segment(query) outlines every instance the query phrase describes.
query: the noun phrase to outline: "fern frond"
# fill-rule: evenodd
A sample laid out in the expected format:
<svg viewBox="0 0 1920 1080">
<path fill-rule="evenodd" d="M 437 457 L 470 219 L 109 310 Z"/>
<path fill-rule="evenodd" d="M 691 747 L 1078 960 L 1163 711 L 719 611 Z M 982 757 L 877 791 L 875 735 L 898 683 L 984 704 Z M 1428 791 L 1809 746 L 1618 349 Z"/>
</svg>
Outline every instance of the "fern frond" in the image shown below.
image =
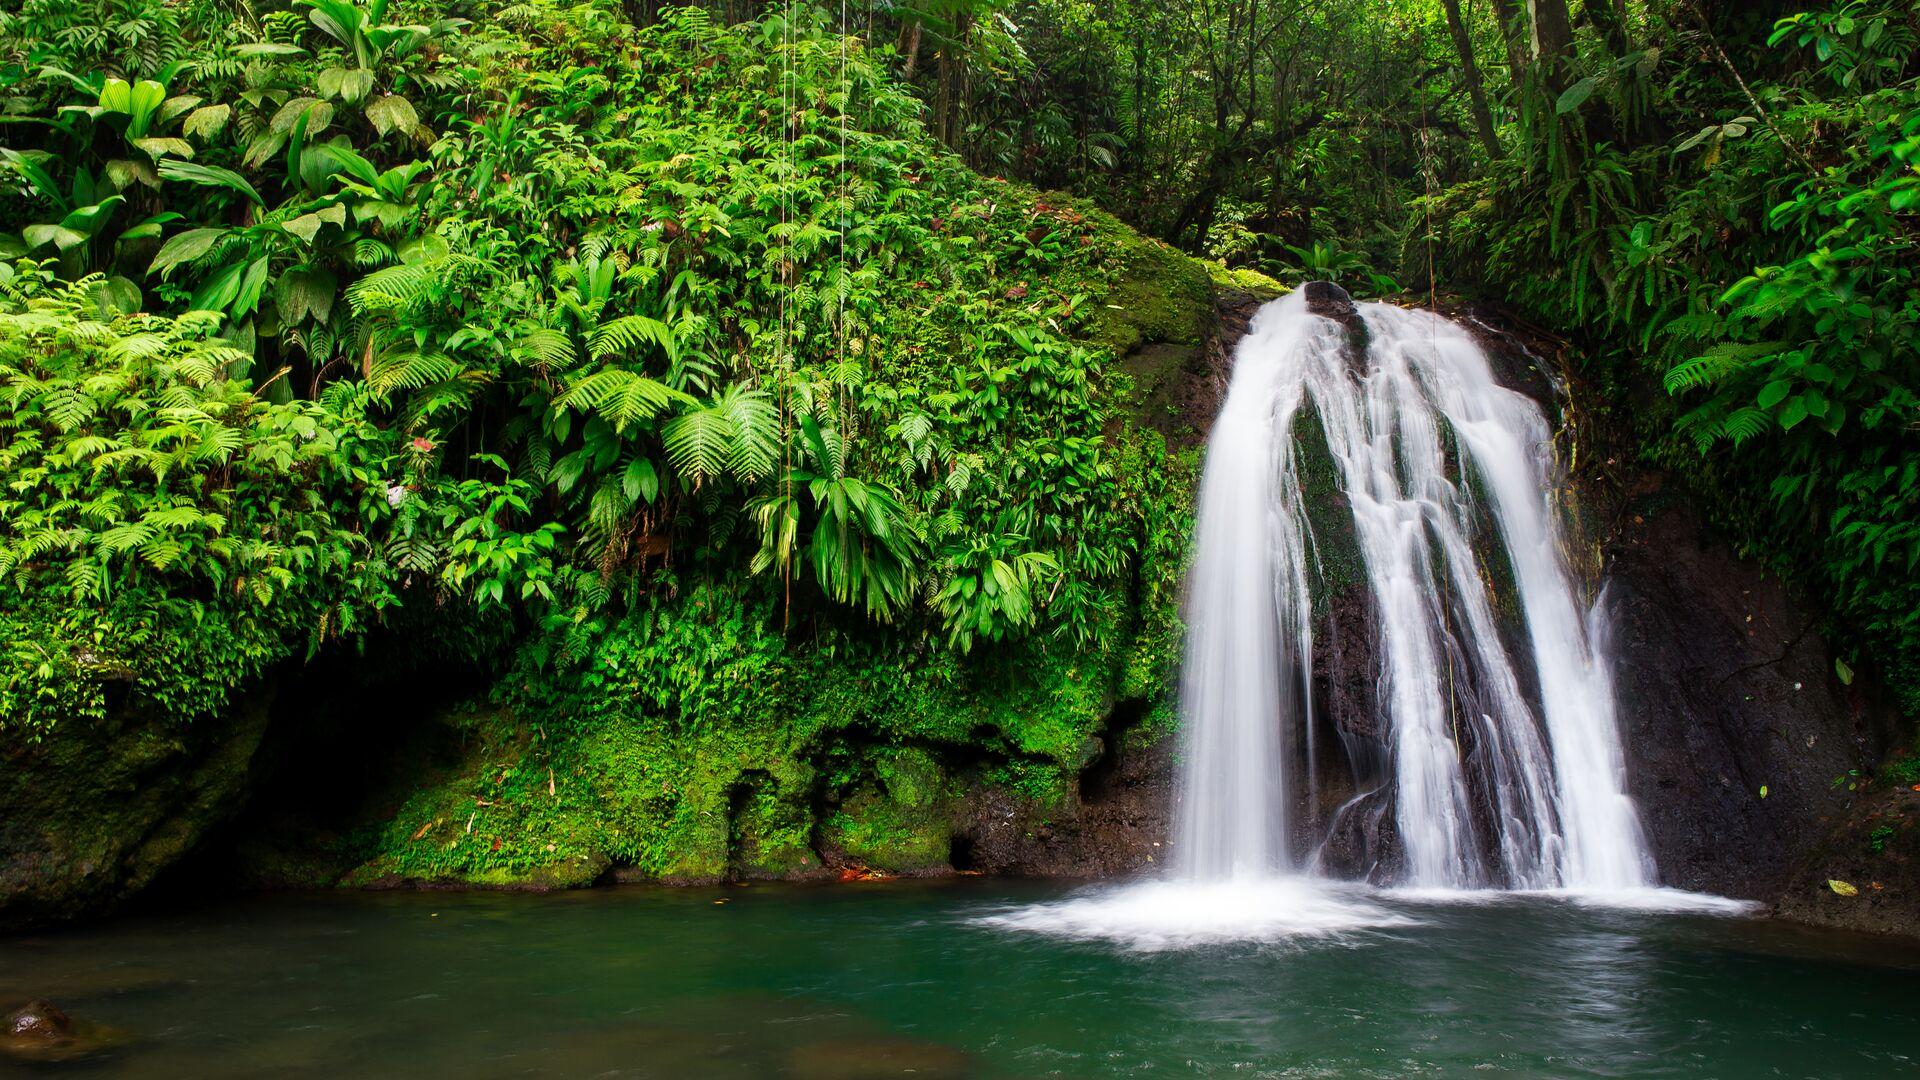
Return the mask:
<svg viewBox="0 0 1920 1080">
<path fill-rule="evenodd" d="M 630 355 L 646 344 L 657 345 L 671 360 L 677 356 L 677 344 L 672 329 L 659 320 L 647 316 L 633 315 L 615 319 L 596 328 L 589 337 L 589 352 L 593 359 L 602 359 L 616 354 Z"/>
<path fill-rule="evenodd" d="M 675 403 L 692 403 L 692 398 L 656 380 L 622 368 L 609 368 L 577 379 L 557 401 L 558 405 L 597 413 L 621 431 L 640 421 L 653 418 Z"/>
</svg>

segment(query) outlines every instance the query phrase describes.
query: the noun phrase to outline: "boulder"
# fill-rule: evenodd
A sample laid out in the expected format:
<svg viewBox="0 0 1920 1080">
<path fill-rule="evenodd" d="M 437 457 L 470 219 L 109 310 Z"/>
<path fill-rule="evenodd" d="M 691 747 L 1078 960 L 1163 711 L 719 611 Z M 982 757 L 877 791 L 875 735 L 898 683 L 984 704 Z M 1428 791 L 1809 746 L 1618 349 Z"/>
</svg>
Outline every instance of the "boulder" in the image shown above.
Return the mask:
<svg viewBox="0 0 1920 1080">
<path fill-rule="evenodd" d="M 47 1001 L 36 999 L 19 1006 L 0 1018 L 0 1061 L 11 1060 L 29 1064 L 55 1064 L 82 1059 L 123 1044 L 127 1040 L 122 1033 L 91 1023 L 73 1020 L 59 1007 Z"/>
<path fill-rule="evenodd" d="M 58 725 L 38 741 L 0 741 L 0 931 L 103 914 L 148 886 L 240 808 L 247 792 L 249 768 L 267 726 L 272 690 L 261 688 L 226 713 L 190 722 L 154 718 L 133 710 L 103 721 L 75 720 Z"/>
</svg>

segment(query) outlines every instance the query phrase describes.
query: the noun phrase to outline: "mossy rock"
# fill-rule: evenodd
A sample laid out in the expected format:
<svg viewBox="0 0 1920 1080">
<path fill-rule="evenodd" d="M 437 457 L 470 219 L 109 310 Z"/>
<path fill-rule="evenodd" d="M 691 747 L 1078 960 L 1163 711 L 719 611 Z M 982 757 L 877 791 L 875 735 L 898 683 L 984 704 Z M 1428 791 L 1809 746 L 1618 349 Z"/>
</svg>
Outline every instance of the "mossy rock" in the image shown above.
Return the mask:
<svg viewBox="0 0 1920 1080">
<path fill-rule="evenodd" d="M 1112 284 L 1095 316 L 1091 336 L 1094 343 L 1111 348 L 1115 356 L 1125 356 L 1147 343 L 1201 346 L 1212 322 L 1213 284 L 1207 265 L 1160 241 L 1139 234 L 1109 214 L 1089 207 L 1082 210 L 1094 225 L 1097 240 L 1105 249 L 1105 264 L 1112 276 Z"/>
<path fill-rule="evenodd" d="M 239 810 L 248 790 L 249 768 L 268 724 L 272 691 L 260 688 L 229 713 L 188 725 L 131 711 L 105 720 L 75 720 L 57 724 L 38 741 L 0 744 L 0 930 L 102 914 L 145 888 Z"/>
<path fill-rule="evenodd" d="M 859 789 L 822 823 L 823 845 L 838 851 L 855 864 L 876 870 L 909 875 L 949 869 L 951 858 L 950 841 L 959 804 L 949 791 L 949 778 L 930 754 L 915 748 L 906 748 L 884 754 L 876 764 L 877 780 Z"/>
<path fill-rule="evenodd" d="M 1209 273 L 1212 284 L 1217 291 L 1231 293 L 1242 293 L 1261 301 L 1274 299 L 1287 292 L 1288 288 L 1278 280 L 1251 268 L 1230 268 L 1209 259 L 1203 263 Z"/>
</svg>

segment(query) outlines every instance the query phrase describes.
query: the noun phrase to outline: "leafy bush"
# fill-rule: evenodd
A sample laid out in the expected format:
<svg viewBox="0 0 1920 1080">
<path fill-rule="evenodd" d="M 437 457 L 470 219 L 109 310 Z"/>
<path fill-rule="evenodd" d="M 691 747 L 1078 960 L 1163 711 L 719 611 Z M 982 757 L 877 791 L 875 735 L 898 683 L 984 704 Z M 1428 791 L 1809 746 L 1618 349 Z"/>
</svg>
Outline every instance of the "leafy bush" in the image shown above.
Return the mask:
<svg viewBox="0 0 1920 1080">
<path fill-rule="evenodd" d="M 352 635 L 397 601 L 462 605 L 541 628 L 526 655 L 559 668 L 581 660 L 630 615 L 717 581 L 736 582 L 793 633 L 878 623 L 866 632 L 967 650 L 1036 635 L 1087 649 L 1124 625 L 1174 491 L 1146 479 L 1166 463 L 1158 436 L 1112 422 L 1127 383 L 1111 369 L 1109 294 L 1167 294 L 1155 278 L 1126 281 L 1142 244 L 1107 217 L 970 173 L 923 129 L 919 103 L 876 57 L 809 6 L 728 27 L 691 8 L 636 28 L 614 2 L 509 4 L 470 26 L 401 0 L 311 0 L 261 15 L 151 0 L 85 0 L 77 5 L 30 4 L 0 19 L 0 90 L 19 136 L 0 159 L 0 247 L 39 260 L 16 281 L 17 318 L 62 329 L 18 330 L 18 390 L 8 424 L 59 444 L 63 487 L 10 522 L 11 563 L 55 622 L 133 619 L 119 606 L 216 605 L 254 637 L 207 686 L 235 686 L 292 648 Z M 146 451 L 190 457 L 152 475 L 150 501 L 124 504 L 124 473 L 149 466 L 114 447 L 184 423 L 172 408 L 205 415 Z M 57 662 L 8 692 L 57 697 Z M 211 691 L 164 705 L 191 716 L 220 703 Z"/>
<path fill-rule="evenodd" d="M 1424 259 L 1432 243 L 1442 262 L 1505 293 L 1543 322 L 1580 330 L 1595 344 L 1587 370 L 1625 405 L 1649 457 L 1690 477 L 1747 549 L 1831 603 L 1836 635 L 1920 712 L 1920 396 L 1920 284 L 1913 275 L 1920 188 L 1920 78 L 1916 78 L 1914 15 L 1894 6 L 1851 1 L 1783 20 L 1758 44 L 1761 69 L 1744 80 L 1662 77 L 1665 56 L 1723 49 L 1694 19 L 1667 28 L 1628 64 L 1592 47 L 1588 77 L 1537 113 L 1534 152 L 1499 163 L 1488 178 L 1441 193 L 1430 204 L 1436 232 L 1418 228 L 1408 235 L 1408 258 Z M 1658 380 L 1673 405 L 1647 404 L 1634 388 Z"/>
<path fill-rule="evenodd" d="M 0 678 L 0 725 L 37 736 L 60 718 L 102 716 L 113 687 L 129 687 L 137 705 L 188 718 L 224 705 L 232 688 L 300 648 L 356 632 L 368 613 L 392 601 L 390 580 L 364 532 L 385 494 L 375 481 L 387 462 L 377 430 L 314 402 L 275 404 L 229 374 L 251 358 L 211 334 L 219 317 L 198 311 L 175 319 L 101 314 L 98 277 L 52 286 L 29 262 L 0 272 L 0 478 L 0 575 L 8 584 L 0 615 L 9 644 Z"/>
</svg>

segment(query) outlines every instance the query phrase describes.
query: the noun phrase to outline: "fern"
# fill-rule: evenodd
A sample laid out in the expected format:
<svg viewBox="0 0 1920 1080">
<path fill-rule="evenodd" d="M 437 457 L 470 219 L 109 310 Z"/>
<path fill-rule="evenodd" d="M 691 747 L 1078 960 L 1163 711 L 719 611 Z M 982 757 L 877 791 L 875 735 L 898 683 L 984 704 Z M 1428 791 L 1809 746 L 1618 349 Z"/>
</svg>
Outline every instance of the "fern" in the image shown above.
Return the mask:
<svg viewBox="0 0 1920 1080">
<path fill-rule="evenodd" d="M 595 413 L 607 420 L 619 432 L 639 422 L 652 419 L 675 404 L 691 404 L 693 399 L 653 379 L 625 369 L 610 368 L 576 379 L 556 401 L 557 405 Z"/>
<path fill-rule="evenodd" d="M 614 319 L 595 328 L 589 336 L 589 354 L 594 359 L 604 359 L 611 356 L 631 356 L 639 351 L 643 345 L 651 344 L 661 349 L 670 361 L 677 356 L 677 346 L 672 329 L 658 320 L 647 316 L 633 315 Z"/>
</svg>

